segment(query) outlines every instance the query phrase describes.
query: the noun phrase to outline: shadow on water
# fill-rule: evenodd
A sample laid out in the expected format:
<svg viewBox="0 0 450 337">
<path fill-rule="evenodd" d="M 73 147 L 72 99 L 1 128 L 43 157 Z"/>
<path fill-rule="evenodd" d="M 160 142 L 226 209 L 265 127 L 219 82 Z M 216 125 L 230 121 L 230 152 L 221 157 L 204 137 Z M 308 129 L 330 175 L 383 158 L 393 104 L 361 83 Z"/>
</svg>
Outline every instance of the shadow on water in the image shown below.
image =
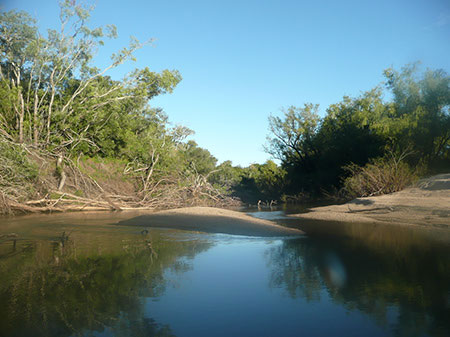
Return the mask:
<svg viewBox="0 0 450 337">
<path fill-rule="evenodd" d="M 131 232 L 136 229 L 106 229 L 94 226 L 88 228 L 65 226 L 53 227 L 53 238 L 45 227 L 34 228 L 32 240 L 23 235 L 15 244 L 4 236 L 0 243 L 0 328 L 0 336 L 79 336 L 92 335 L 95 331 L 103 336 L 174 336 L 169 326 L 159 324 L 150 317 L 145 316 L 143 298 L 157 296 L 165 291 L 164 271 L 169 269 L 177 273 L 183 273 L 190 268 L 189 261 L 198 253 L 208 249 L 212 244 L 195 240 L 180 242 L 173 242 L 162 239 L 158 230 L 150 233 Z"/>
</svg>

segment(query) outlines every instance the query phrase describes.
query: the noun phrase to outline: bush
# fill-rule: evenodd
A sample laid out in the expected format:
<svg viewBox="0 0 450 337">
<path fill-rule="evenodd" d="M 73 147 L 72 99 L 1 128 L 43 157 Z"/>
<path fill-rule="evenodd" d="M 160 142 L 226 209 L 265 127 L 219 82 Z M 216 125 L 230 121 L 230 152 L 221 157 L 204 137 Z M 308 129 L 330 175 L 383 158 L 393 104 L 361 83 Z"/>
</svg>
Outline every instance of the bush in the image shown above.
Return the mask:
<svg viewBox="0 0 450 337">
<path fill-rule="evenodd" d="M 363 167 L 361 167 L 353 163 L 343 168 L 351 174 L 344 180 L 342 192 L 344 196 L 352 198 L 357 197 L 365 197 L 393 193 L 401 190 L 415 182 L 418 178 L 418 169 L 414 170 L 403 160 L 405 156 L 401 155 L 391 155 L 388 157 L 383 157 L 372 160 Z"/>
<path fill-rule="evenodd" d="M 0 191 L 3 196 L 6 196 L 17 200 L 18 199 L 29 196 L 33 191 L 33 184 L 38 177 L 38 170 L 37 166 L 30 162 L 24 149 L 19 145 L 8 142 L 0 138 Z"/>
</svg>

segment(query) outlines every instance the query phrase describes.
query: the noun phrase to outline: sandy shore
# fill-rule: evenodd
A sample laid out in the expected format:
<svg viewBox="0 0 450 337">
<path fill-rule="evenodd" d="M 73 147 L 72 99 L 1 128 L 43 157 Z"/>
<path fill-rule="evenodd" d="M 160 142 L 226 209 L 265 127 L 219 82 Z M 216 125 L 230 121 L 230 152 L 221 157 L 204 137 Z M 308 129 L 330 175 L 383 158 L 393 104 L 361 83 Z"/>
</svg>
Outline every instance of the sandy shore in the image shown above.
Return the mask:
<svg viewBox="0 0 450 337">
<path fill-rule="evenodd" d="M 415 186 L 393 194 L 372 197 L 358 198 L 342 205 L 337 205 L 313 208 L 308 213 L 292 215 L 294 217 L 306 220 L 369 223 L 385 223 L 409 225 L 417 225 L 430 226 L 450 229 L 450 174 L 443 174 L 422 180 Z"/>
<path fill-rule="evenodd" d="M 296 236 L 304 234 L 301 230 L 283 227 L 276 224 L 270 221 L 255 218 L 240 212 L 223 209 L 208 207 L 192 207 L 161 211 L 147 215 L 143 215 L 133 218 L 118 222 L 119 225 L 135 225 L 151 228 L 151 227 L 168 228 L 198 231 L 212 233 L 219 233 L 250 236 L 272 237 L 283 236 Z"/>
</svg>

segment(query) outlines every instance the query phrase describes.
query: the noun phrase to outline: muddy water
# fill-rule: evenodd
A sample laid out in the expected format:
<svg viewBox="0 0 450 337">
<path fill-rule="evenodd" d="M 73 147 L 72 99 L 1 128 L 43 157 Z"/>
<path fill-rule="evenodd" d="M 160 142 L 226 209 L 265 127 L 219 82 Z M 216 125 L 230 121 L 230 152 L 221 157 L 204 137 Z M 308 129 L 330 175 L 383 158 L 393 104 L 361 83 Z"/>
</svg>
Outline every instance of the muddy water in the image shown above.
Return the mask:
<svg viewBox="0 0 450 337">
<path fill-rule="evenodd" d="M 297 239 L 259 238 L 190 232 L 115 225 L 118 221 L 138 214 L 122 213 L 100 213 L 0 218 L 0 336 L 300 336 L 449 336 L 450 327 L 450 246 L 445 233 L 405 227 L 372 227 L 353 225 L 300 223 L 287 219 L 283 211 L 253 212 L 254 216 L 272 219 L 282 224 L 303 227 L 309 234 Z"/>
</svg>

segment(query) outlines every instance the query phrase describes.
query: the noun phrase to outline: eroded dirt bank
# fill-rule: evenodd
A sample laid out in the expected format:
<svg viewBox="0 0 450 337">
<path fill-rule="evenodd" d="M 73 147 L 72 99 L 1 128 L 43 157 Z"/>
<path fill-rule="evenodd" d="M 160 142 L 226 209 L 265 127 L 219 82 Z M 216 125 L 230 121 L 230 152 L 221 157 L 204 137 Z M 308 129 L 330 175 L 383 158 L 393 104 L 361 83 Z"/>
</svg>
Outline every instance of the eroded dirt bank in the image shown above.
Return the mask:
<svg viewBox="0 0 450 337">
<path fill-rule="evenodd" d="M 441 174 L 420 181 L 414 186 L 393 194 L 372 197 L 358 198 L 342 205 L 337 205 L 313 208 L 307 213 L 291 215 L 296 218 L 308 220 L 343 222 L 374 223 L 386 223 L 406 225 L 418 225 L 442 228 L 450 228 L 450 174 Z"/>
</svg>

